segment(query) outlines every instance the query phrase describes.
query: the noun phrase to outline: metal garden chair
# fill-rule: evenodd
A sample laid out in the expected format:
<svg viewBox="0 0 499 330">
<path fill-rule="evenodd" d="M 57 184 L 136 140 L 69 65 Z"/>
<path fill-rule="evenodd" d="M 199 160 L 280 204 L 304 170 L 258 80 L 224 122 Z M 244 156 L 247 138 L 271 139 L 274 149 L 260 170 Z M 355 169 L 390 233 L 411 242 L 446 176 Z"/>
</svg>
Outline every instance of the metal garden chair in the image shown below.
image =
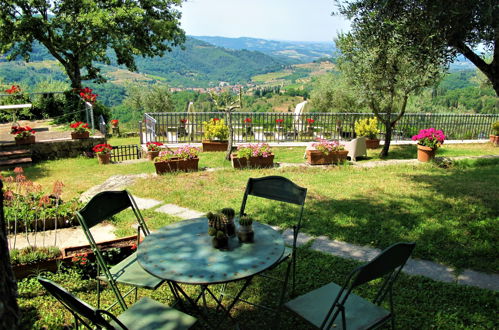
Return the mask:
<svg viewBox="0 0 499 330">
<path fill-rule="evenodd" d="M 415 247 L 415 243 L 396 243 L 383 251 L 370 262 L 353 270 L 342 287 L 332 282 L 308 293 L 289 301 L 285 306 L 302 317 L 316 327 L 322 329 L 370 329 L 375 328 L 391 320 L 391 327 L 395 327 L 394 321 L 392 287 L 399 274 Z M 373 303 L 353 293 L 352 290 L 361 285 L 384 277 Z M 386 310 L 380 306 L 387 294 L 389 299 L 390 310 Z"/>
<path fill-rule="evenodd" d="M 265 306 L 258 305 L 242 299 L 237 299 L 248 304 L 277 312 L 277 317 L 275 322 L 279 324 L 279 314 L 287 290 L 290 273 L 292 277 L 292 288 L 291 295 L 293 295 L 295 287 L 296 253 L 296 246 L 298 234 L 302 224 L 302 219 L 307 191 L 307 189 L 299 186 L 288 179 L 280 176 L 268 176 L 260 178 L 249 178 L 243 198 L 239 214 L 240 217 L 245 214 L 246 204 L 249 196 L 254 196 L 267 199 L 294 204 L 299 206 L 299 211 L 296 222 L 293 226 L 293 242 L 291 248 L 286 247 L 282 256 L 276 264 L 271 269 L 287 261 L 288 263 L 283 279 L 274 277 L 264 274 L 258 275 L 268 278 L 280 281 L 282 282 L 282 287 L 280 299 L 276 309 Z M 222 291 L 222 298 L 224 294 L 225 287 Z"/>
<path fill-rule="evenodd" d="M 75 323 L 75 329 L 78 329 L 80 323 L 89 329 L 94 329 L 91 325 L 107 329 L 122 329 L 151 330 L 162 329 L 166 330 L 181 329 L 188 329 L 196 323 L 196 318 L 146 297 L 141 299 L 121 314 L 116 316 L 105 310 L 96 309 L 73 295 L 65 289 L 53 282 L 38 276 L 38 280 L 43 287 L 69 310 L 74 317 Z"/>
<path fill-rule="evenodd" d="M 94 226 L 126 209 L 132 209 L 138 221 L 137 238 L 139 244 L 141 231 L 146 237 L 150 232 L 132 196 L 125 190 L 122 191 L 108 191 L 102 192 L 96 195 L 89 201 L 85 207 L 76 213 L 77 217 L 94 253 L 97 262 L 98 284 L 97 288 L 98 296 L 98 308 L 100 308 L 100 291 L 99 284 L 100 280 L 108 282 L 117 299 L 117 301 L 107 308 L 109 309 L 118 303 L 123 310 L 127 310 L 127 306 L 124 298 L 135 290 L 135 300 L 137 300 L 137 292 L 138 288 L 156 289 L 162 284 L 163 280 L 149 274 L 137 263 L 136 252 L 131 255 L 112 267 L 108 267 L 99 248 L 92 235 L 90 229 Z M 134 286 L 128 291 L 123 296 L 116 283 Z"/>
</svg>

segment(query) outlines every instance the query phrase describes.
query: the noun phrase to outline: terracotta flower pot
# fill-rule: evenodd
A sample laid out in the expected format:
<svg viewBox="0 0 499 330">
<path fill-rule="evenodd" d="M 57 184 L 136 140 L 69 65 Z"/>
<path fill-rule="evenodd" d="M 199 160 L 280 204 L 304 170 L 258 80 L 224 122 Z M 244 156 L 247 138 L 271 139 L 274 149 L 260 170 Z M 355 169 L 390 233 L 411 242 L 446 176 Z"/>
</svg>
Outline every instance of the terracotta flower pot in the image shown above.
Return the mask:
<svg viewBox="0 0 499 330">
<path fill-rule="evenodd" d="M 375 149 L 379 148 L 380 144 L 380 140 L 378 139 L 366 139 L 366 147 L 369 149 Z"/>
<path fill-rule="evenodd" d="M 488 136 L 490 137 L 490 142 L 495 146 L 499 146 L 499 135 L 492 135 Z"/>
<path fill-rule="evenodd" d="M 198 169 L 199 158 L 193 158 L 191 159 L 179 159 L 177 165 L 178 170 L 187 172 L 190 171 L 197 171 Z"/>
<path fill-rule="evenodd" d="M 333 156 L 332 153 L 328 153 L 327 155 L 321 151 L 317 150 L 306 150 L 307 163 L 311 165 L 325 165 L 332 164 L 333 160 Z"/>
<path fill-rule="evenodd" d="M 90 134 L 90 132 L 86 131 L 84 132 L 71 132 L 71 138 L 74 139 L 84 139 L 89 138 Z"/>
<path fill-rule="evenodd" d="M 103 165 L 106 164 L 110 164 L 111 162 L 111 154 L 109 153 L 105 153 L 107 154 L 97 154 L 97 159 L 98 157 L 99 164 Z"/>
<path fill-rule="evenodd" d="M 166 173 L 173 172 L 178 170 L 178 166 L 179 160 L 177 159 L 171 159 L 167 161 L 155 162 L 154 161 L 155 168 L 158 175 Z"/>
<path fill-rule="evenodd" d="M 147 156 L 146 154 L 147 159 L 152 161 L 157 157 L 159 156 L 159 152 L 161 151 L 147 151 Z"/>
<path fill-rule="evenodd" d="M 338 164 L 346 161 L 347 159 L 348 151 L 346 150 L 341 150 L 339 151 L 335 151 L 331 153 L 332 155 L 332 162 L 336 164 Z"/>
<path fill-rule="evenodd" d="M 31 144 L 35 143 L 35 142 L 36 137 L 33 135 L 30 136 L 29 136 L 21 138 L 15 138 L 16 145 L 20 145 Z"/>
<path fill-rule="evenodd" d="M 417 155 L 417 157 L 418 161 L 423 162 L 428 162 L 432 160 L 435 156 L 436 150 L 436 148 L 432 148 L 420 145 L 417 145 L 418 150 Z"/>
<path fill-rule="evenodd" d="M 238 158 L 235 154 L 231 154 L 231 159 L 233 168 L 239 168 L 237 169 L 250 167 L 253 168 L 270 168 L 274 166 L 273 162 L 274 158 L 274 154 L 272 154 L 267 157 L 250 157 L 249 159 L 245 158 Z"/>
<path fill-rule="evenodd" d="M 202 143 L 203 152 L 220 152 L 227 151 L 228 147 L 228 141 L 217 141 L 203 140 Z"/>
</svg>

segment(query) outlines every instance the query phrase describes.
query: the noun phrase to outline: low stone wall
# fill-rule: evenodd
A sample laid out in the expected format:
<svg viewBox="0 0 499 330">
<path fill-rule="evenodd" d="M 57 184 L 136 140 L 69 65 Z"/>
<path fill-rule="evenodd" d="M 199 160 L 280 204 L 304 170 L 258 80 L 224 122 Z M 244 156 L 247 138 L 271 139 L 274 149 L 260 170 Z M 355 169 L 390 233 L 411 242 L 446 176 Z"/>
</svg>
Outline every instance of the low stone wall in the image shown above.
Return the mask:
<svg viewBox="0 0 499 330">
<path fill-rule="evenodd" d="M 92 137 L 87 139 L 63 139 L 47 141 L 38 141 L 34 144 L 30 145 L 33 161 L 37 161 L 62 158 L 70 158 L 80 156 L 92 151 L 93 147 L 98 144 L 106 143 L 106 139 L 103 137 Z"/>
</svg>

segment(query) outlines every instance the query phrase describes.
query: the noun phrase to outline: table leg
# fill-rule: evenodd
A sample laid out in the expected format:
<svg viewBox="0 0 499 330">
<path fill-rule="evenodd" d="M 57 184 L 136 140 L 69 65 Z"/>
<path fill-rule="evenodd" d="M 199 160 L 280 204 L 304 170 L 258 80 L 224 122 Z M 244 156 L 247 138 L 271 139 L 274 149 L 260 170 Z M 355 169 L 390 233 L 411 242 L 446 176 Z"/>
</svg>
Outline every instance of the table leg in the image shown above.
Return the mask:
<svg viewBox="0 0 499 330">
<path fill-rule="evenodd" d="M 215 327 L 209 322 L 208 317 L 197 305 L 196 301 L 195 301 L 187 295 L 185 291 L 181 288 L 179 284 L 175 282 L 172 282 L 172 284 L 175 288 L 176 291 L 181 293 L 187 300 L 192 307 L 200 314 L 203 321 L 207 324 L 209 328 L 214 329 L 218 329 Z"/>
</svg>

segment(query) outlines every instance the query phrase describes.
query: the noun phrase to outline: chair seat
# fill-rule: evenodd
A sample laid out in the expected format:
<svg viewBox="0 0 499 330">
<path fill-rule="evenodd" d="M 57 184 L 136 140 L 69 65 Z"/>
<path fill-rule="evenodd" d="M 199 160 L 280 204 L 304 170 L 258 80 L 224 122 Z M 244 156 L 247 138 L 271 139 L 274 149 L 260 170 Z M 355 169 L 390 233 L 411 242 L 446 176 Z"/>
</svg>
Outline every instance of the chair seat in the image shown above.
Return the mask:
<svg viewBox="0 0 499 330">
<path fill-rule="evenodd" d="M 326 285 L 294 299 L 284 305 L 314 325 L 319 328 L 330 308 L 333 300 L 337 295 L 341 287 L 334 283 L 331 283 Z M 345 304 L 346 325 L 348 329 L 366 329 L 386 321 L 391 317 L 391 313 L 387 310 L 368 301 L 352 293 L 351 293 Z M 342 323 L 341 312 L 334 322 L 334 325 L 330 328 L 339 329 L 343 329 Z"/>
<path fill-rule="evenodd" d="M 156 277 L 152 275 L 147 272 L 138 264 L 137 260 L 137 256 L 136 252 L 131 255 L 123 260 L 115 266 L 111 267 L 110 271 L 112 275 L 114 280 L 118 283 L 120 283 L 153 290 L 160 286 L 163 280 Z M 101 275 L 97 278 L 103 281 L 107 281 L 106 276 Z"/>
<path fill-rule="evenodd" d="M 150 329 L 159 330 L 188 329 L 196 323 L 196 318 L 177 310 L 164 305 L 152 299 L 145 297 L 140 300 L 116 318 L 118 318 L 129 330 L 145 330 Z M 122 328 L 114 322 L 109 322 L 117 329 Z"/>
</svg>

